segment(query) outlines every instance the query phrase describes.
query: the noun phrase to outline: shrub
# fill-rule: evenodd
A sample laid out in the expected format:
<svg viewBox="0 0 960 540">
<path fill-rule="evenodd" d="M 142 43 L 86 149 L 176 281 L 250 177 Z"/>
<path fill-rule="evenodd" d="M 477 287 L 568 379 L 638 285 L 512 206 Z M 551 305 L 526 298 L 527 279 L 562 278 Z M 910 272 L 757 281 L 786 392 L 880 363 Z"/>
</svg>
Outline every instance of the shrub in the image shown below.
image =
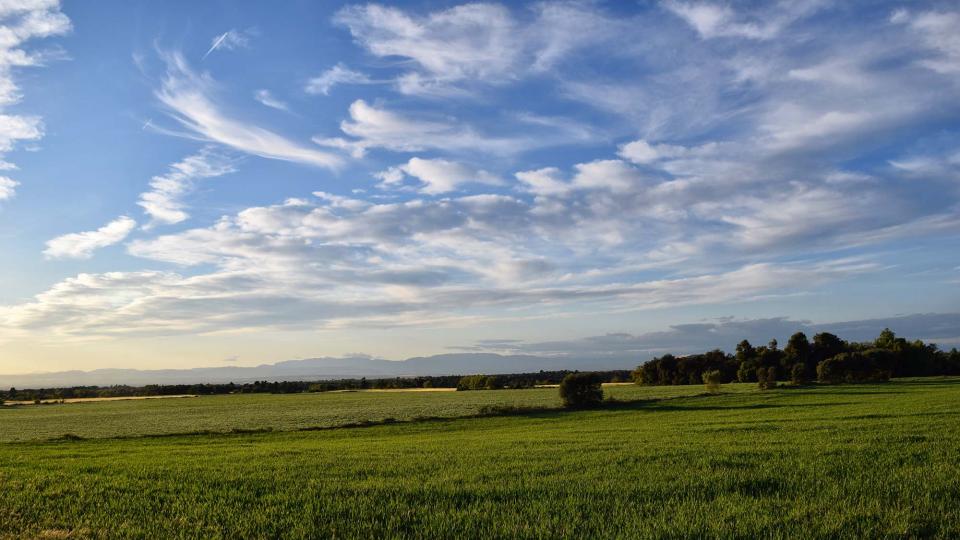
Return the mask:
<svg viewBox="0 0 960 540">
<path fill-rule="evenodd" d="M 710 370 L 712 371 L 707 371 L 702 374 L 702 380 L 708 392 L 713 393 L 719 393 L 722 380 L 722 373 L 718 370 Z"/>
<path fill-rule="evenodd" d="M 559 389 L 560 396 L 565 407 L 572 408 L 581 408 L 593 406 L 600 404 L 603 400 L 602 381 L 600 377 L 594 373 L 573 373 L 566 376 L 560 384 Z"/>
</svg>

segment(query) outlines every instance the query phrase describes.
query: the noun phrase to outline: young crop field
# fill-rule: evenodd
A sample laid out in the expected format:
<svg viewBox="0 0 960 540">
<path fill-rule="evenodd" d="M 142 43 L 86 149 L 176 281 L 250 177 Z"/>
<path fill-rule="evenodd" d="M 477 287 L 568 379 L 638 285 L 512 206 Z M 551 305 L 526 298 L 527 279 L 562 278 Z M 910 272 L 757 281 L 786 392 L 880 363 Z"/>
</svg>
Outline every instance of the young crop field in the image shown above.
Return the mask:
<svg viewBox="0 0 960 540">
<path fill-rule="evenodd" d="M 479 414 L 487 407 L 557 408 L 561 405 L 556 388 L 458 392 L 376 391 L 282 394 L 240 394 L 168 399 L 130 400 L 23 406 L 0 408 L 0 442 L 7 442 L 57 438 L 68 434 L 88 438 L 94 438 L 258 430 L 292 431 L 302 429 L 335 427 L 350 424 L 380 422 L 389 419 L 404 421 L 420 418 L 469 416 Z M 607 396 L 621 400 L 654 399 L 693 395 L 704 392 L 703 386 L 677 386 L 643 387 L 632 385 L 613 385 L 605 387 Z M 728 391 L 753 391 L 756 385 L 729 385 Z"/>
<path fill-rule="evenodd" d="M 591 411 L 560 411 L 555 389 L 434 393 L 356 393 L 275 396 L 255 395 L 0 408 L 0 503 L 0 538 L 45 537 L 230 538 L 317 537 L 638 538 L 816 538 L 959 537 L 960 529 L 960 379 L 930 378 L 886 383 L 757 391 L 754 385 L 725 385 L 720 395 L 703 395 L 703 387 L 607 387 L 620 401 Z M 414 420 L 359 428 L 294 431 L 384 419 Z M 474 417 L 485 406 L 537 407 L 500 416 Z M 268 428 L 273 432 L 182 434 L 191 431 Z M 69 432 L 85 439 L 50 440 Z"/>
</svg>

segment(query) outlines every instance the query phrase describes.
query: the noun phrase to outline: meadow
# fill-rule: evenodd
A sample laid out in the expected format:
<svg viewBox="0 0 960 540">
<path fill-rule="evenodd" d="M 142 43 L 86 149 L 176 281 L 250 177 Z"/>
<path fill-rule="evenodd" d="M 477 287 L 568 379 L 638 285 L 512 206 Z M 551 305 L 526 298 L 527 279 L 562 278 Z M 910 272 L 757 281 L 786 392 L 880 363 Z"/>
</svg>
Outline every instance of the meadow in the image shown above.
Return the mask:
<svg viewBox="0 0 960 540">
<path fill-rule="evenodd" d="M 283 396 L 253 395 L 23 407 L 0 410 L 0 505 L 0 538 L 110 538 L 425 537 L 542 538 L 846 538 L 959 537 L 960 525 L 960 378 L 927 378 L 875 384 L 828 386 L 758 391 L 755 385 L 725 385 L 720 395 L 703 395 L 703 387 L 609 387 L 606 392 L 620 400 L 595 410 L 561 411 L 554 389 L 436 393 L 351 393 Z M 485 417 L 474 416 L 489 406 L 531 407 L 537 410 Z M 193 431 L 269 428 L 270 432 L 181 434 Z M 340 426 L 388 418 L 398 422 L 362 427 Z M 84 438 L 52 440 L 68 432 Z"/>
<path fill-rule="evenodd" d="M 0 410 L 0 442 L 24 441 L 56 438 L 68 435 L 90 438 L 265 430 L 284 431 L 333 427 L 361 423 L 374 423 L 386 420 L 406 421 L 423 418 L 450 418 L 477 415 L 489 407 L 560 408 L 561 404 L 556 387 L 535 389 L 456 392 L 388 392 L 368 391 L 284 394 L 235 394 L 182 398 L 17 406 Z M 657 399 L 693 395 L 704 392 L 703 386 L 644 387 L 629 384 L 606 386 L 606 395 L 619 400 Z M 729 391 L 751 391 L 755 385 L 729 385 Z"/>
</svg>

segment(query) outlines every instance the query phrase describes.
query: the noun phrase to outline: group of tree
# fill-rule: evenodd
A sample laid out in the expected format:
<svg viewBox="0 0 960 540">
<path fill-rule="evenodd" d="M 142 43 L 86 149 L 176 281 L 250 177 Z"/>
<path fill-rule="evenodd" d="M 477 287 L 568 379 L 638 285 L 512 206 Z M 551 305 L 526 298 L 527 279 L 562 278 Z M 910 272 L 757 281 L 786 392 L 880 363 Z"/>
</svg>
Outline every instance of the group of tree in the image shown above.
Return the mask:
<svg viewBox="0 0 960 540">
<path fill-rule="evenodd" d="M 811 342 L 803 332 L 794 333 L 782 350 L 775 339 L 762 346 L 754 346 L 745 339 L 737 345 L 735 354 L 728 354 L 719 349 L 700 354 L 679 357 L 669 354 L 651 360 L 639 366 L 632 374 L 634 382 L 653 385 L 714 384 L 730 382 L 756 382 L 763 387 L 775 386 L 777 380 L 787 379 L 796 384 L 805 384 L 817 380 L 824 383 L 881 381 L 894 377 L 945 375 L 960 375 L 960 352 L 955 348 L 949 351 L 942 351 L 934 344 L 927 344 L 920 340 L 910 341 L 897 336 L 889 329 L 884 329 L 875 341 L 867 342 L 848 342 L 831 333 L 817 333 Z"/>
<path fill-rule="evenodd" d="M 476 390 L 521 389 L 560 384 L 568 375 L 581 373 L 577 371 L 560 370 L 558 371 L 541 371 L 537 373 L 527 373 L 503 375 L 488 375 L 480 374 L 462 376 L 456 384 L 457 391 Z M 608 371 L 590 372 L 604 382 L 620 382 L 629 381 L 631 377 L 631 372 L 627 370 L 612 370 Z"/>
<path fill-rule="evenodd" d="M 282 394 L 312 392 L 347 391 L 371 389 L 460 388 L 462 379 L 473 377 L 491 378 L 492 383 L 488 385 L 486 380 L 479 386 L 468 389 L 509 388 L 529 388 L 540 385 L 559 384 L 565 376 L 574 372 L 567 370 L 559 370 L 516 374 L 484 375 L 463 377 L 459 375 L 379 378 L 355 378 L 332 380 L 294 381 L 256 381 L 244 383 L 212 383 L 133 386 L 127 385 L 101 386 L 82 386 L 63 388 L 20 389 L 12 388 L 5 392 L 0 389 L 0 400 L 20 402 L 28 402 L 83 398 L 140 397 L 172 395 L 204 395 L 250 393 L 265 393 Z M 630 380 L 629 369 L 598 372 L 605 383 Z"/>
</svg>

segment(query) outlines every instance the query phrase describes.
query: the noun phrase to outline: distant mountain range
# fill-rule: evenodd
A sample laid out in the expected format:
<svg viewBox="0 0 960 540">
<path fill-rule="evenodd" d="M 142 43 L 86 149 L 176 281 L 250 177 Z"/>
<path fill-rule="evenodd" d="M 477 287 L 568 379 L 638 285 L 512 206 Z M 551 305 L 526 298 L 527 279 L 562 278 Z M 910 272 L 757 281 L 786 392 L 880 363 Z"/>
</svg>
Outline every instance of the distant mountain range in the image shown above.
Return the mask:
<svg viewBox="0 0 960 540">
<path fill-rule="evenodd" d="M 240 383 L 260 380 L 278 381 L 285 380 L 313 380 L 366 377 L 380 378 L 401 376 L 516 373 L 566 369 L 592 370 L 613 369 L 631 369 L 637 366 L 637 359 L 615 358 L 591 359 L 567 357 L 546 357 L 530 355 L 503 355 L 488 353 L 456 353 L 412 358 L 401 361 L 382 360 L 364 357 L 320 358 L 287 361 L 250 367 L 235 366 L 160 370 L 106 369 L 13 375 L 0 375 L 0 390 L 11 387 L 26 388 L 46 388 L 76 386 L 106 386 L 122 384 L 140 386 L 150 384 Z"/>
</svg>

